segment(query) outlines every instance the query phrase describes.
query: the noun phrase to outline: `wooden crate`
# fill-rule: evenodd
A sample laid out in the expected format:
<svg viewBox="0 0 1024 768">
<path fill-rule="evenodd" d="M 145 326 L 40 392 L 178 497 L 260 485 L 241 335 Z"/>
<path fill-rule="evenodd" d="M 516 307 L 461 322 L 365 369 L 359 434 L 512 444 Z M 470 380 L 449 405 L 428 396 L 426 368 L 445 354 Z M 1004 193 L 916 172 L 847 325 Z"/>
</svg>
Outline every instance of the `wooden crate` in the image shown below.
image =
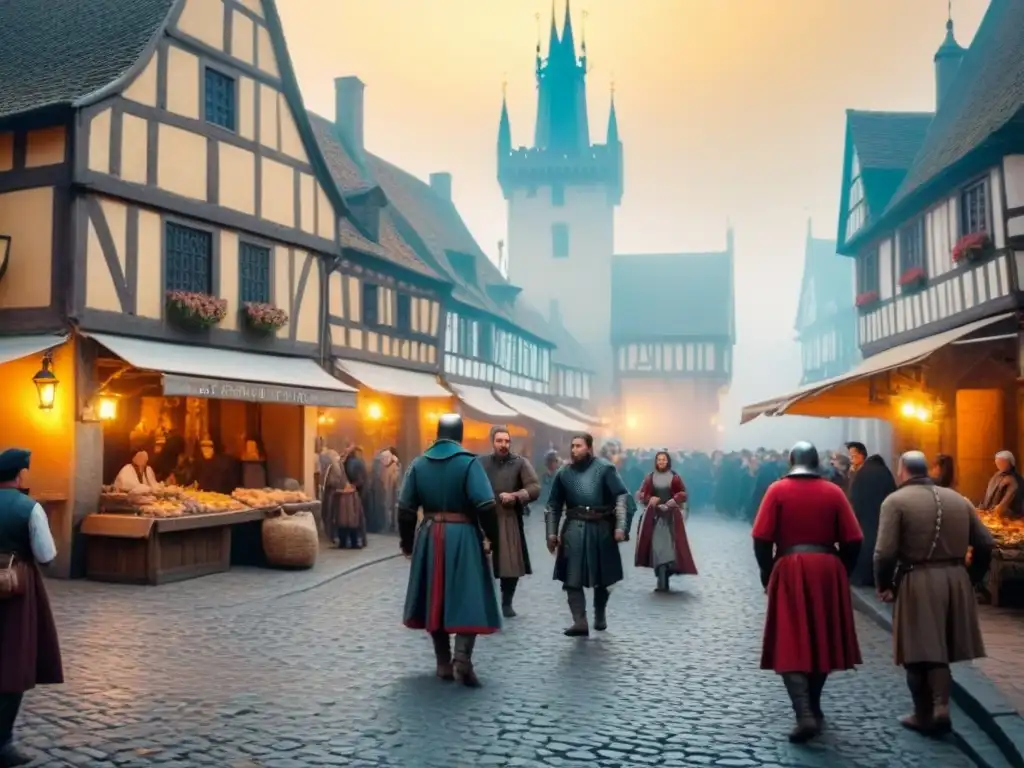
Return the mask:
<svg viewBox="0 0 1024 768">
<path fill-rule="evenodd" d="M 166 518 L 149 518 L 120 515 L 96 514 L 85 517 L 81 530 L 86 539 L 86 577 L 94 580 L 119 583 L 156 585 L 227 571 L 231 563 L 231 530 L 233 525 L 263 519 L 266 510 L 246 510 L 236 512 Z"/>
</svg>

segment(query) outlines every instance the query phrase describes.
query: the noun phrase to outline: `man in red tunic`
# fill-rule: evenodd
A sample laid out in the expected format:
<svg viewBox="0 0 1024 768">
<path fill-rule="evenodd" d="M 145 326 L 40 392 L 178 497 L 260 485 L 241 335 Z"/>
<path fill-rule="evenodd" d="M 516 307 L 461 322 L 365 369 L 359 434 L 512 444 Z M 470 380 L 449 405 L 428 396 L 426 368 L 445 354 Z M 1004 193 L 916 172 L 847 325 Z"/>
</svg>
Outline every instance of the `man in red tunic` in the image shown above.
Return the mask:
<svg viewBox="0 0 1024 768">
<path fill-rule="evenodd" d="M 848 573 L 855 566 L 864 535 L 842 490 L 820 474 L 818 452 L 812 444 L 800 441 L 790 450 L 790 472 L 770 486 L 760 505 L 753 527 L 754 549 L 768 600 L 760 668 L 773 670 L 782 677 L 794 709 L 796 724 L 788 739 L 801 744 L 818 735 L 824 720 L 820 699 L 827 676 L 834 671 L 848 670 L 863 662 L 856 635 Z"/>
</svg>

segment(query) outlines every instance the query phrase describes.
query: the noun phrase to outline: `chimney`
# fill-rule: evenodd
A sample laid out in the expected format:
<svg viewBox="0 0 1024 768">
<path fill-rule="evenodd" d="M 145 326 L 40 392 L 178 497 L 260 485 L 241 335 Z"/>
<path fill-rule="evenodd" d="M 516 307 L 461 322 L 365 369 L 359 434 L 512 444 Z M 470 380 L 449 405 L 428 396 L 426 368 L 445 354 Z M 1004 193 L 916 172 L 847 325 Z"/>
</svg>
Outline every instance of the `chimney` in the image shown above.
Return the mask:
<svg viewBox="0 0 1024 768">
<path fill-rule="evenodd" d="M 335 124 L 345 140 L 349 143 L 351 149 L 356 152 L 364 152 L 364 93 L 365 85 L 358 77 L 352 76 L 335 78 Z"/>
<path fill-rule="evenodd" d="M 452 199 L 452 175 L 447 172 L 438 172 L 436 173 L 431 173 L 429 178 L 430 186 L 437 195 L 450 202 Z"/>
</svg>

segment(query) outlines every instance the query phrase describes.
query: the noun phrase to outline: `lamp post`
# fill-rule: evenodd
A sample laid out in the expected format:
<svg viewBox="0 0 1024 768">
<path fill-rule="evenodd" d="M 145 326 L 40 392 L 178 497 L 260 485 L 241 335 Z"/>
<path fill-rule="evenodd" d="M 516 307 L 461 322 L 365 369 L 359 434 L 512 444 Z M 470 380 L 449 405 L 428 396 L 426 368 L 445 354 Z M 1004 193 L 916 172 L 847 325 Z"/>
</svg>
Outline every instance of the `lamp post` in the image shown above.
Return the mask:
<svg viewBox="0 0 1024 768">
<path fill-rule="evenodd" d="M 54 407 L 56 387 L 60 382 L 52 371 L 52 354 L 48 350 L 43 356 L 41 369 L 35 374 L 32 380 L 37 390 L 38 406 L 41 410 L 50 410 Z"/>
</svg>

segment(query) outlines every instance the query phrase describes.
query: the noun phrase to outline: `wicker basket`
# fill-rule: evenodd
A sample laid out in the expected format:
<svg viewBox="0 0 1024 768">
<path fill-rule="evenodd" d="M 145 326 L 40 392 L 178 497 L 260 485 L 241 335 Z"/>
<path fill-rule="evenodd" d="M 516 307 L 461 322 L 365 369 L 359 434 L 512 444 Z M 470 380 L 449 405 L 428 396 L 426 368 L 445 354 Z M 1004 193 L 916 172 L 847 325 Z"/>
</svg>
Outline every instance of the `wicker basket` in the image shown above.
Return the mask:
<svg viewBox="0 0 1024 768">
<path fill-rule="evenodd" d="M 315 565 L 319 549 L 319 540 L 316 524 L 312 513 L 308 511 L 301 511 L 291 515 L 279 511 L 276 515 L 265 519 L 262 523 L 262 544 L 268 563 L 273 566 L 291 568 L 310 568 Z"/>
</svg>

